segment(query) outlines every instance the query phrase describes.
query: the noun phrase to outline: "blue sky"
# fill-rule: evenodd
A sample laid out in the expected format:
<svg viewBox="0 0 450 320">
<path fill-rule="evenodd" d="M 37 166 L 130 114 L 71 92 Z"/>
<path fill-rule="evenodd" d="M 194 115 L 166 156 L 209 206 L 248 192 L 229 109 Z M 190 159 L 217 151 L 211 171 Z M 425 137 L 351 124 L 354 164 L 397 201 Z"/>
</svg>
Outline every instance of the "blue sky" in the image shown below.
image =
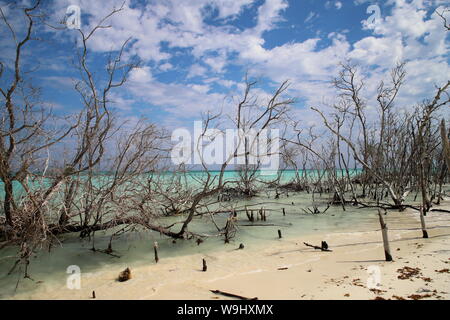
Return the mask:
<svg viewBox="0 0 450 320">
<path fill-rule="evenodd" d="M 448 50 L 448 38 L 440 18 L 434 13 L 434 9 L 443 10 L 448 1 L 436 0 L 396 0 L 378 1 L 356 0 L 329 1 L 313 0 L 164 0 L 142 1 L 126 0 L 123 11 L 108 20 L 112 28 L 99 30 L 88 45 L 91 53 L 89 62 L 100 82 L 108 51 L 117 50 L 128 37 L 133 38 L 124 55 L 128 60 L 135 56 L 142 60 L 142 67 L 131 74 L 127 84 L 112 94 L 113 106 L 121 117 L 134 121 L 140 116 L 144 116 L 164 127 L 170 128 L 192 126 L 192 120 L 200 120 L 202 112 L 221 109 L 230 110 L 243 88 L 243 77 L 246 73 L 261 80 L 257 93 L 263 101 L 274 87 L 288 78 L 291 82 L 289 94 L 299 100 L 292 111 L 309 124 L 318 121 L 308 107 L 331 104 L 336 94 L 329 82 L 339 71 L 338 63 L 349 59 L 360 65 L 369 84 L 365 94 L 369 97 L 375 92 L 377 84 L 388 76 L 390 68 L 400 61 L 406 61 L 408 77 L 397 103 L 406 108 L 432 96 L 434 86 L 443 84 L 450 74 Z M 45 40 L 31 44 L 26 51 L 25 62 L 28 69 L 38 64 L 39 68 L 33 75 L 33 81 L 42 88 L 42 100 L 61 115 L 79 109 L 81 105 L 79 97 L 73 88 L 78 76 L 71 62 L 75 57 L 77 32 L 73 30 L 54 31 L 42 26 L 34 34 Z M 59 0 L 47 2 L 43 8 L 49 15 L 49 21 L 55 24 L 63 18 L 67 7 L 72 4 L 79 5 L 82 15 L 81 30 L 88 30 L 123 1 L 75 0 Z M 8 61 L 11 51 L 11 38 L 3 24 L 0 29 L 1 59 Z M 10 2 L 0 1 L 5 14 L 20 29 L 23 24 L 20 16 L 15 15 Z M 368 26 L 366 22 L 371 15 L 366 9 L 372 5 L 378 5 L 381 13 L 374 26 Z M 19 1 L 19 5 L 29 1 Z"/>
</svg>

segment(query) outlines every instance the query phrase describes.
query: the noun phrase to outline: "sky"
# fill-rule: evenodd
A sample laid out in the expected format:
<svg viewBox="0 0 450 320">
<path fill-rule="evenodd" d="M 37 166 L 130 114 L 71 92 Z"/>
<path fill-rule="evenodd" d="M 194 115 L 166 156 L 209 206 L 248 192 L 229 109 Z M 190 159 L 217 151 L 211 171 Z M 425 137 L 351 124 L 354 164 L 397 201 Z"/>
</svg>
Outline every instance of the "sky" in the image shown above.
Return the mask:
<svg viewBox="0 0 450 320">
<path fill-rule="evenodd" d="M 126 84 L 112 93 L 111 102 L 118 115 L 132 122 L 143 116 L 165 128 L 191 127 L 206 111 L 231 110 L 242 92 L 245 74 L 260 81 L 256 92 L 263 102 L 283 80 L 290 80 L 288 95 L 297 99 L 291 114 L 308 124 L 316 124 L 319 120 L 310 107 L 331 105 L 337 96 L 329 81 L 339 73 L 339 63 L 347 61 L 358 64 L 367 84 L 364 96 L 372 97 L 380 81 L 389 79 L 389 71 L 399 62 L 406 62 L 407 78 L 396 104 L 401 108 L 409 108 L 425 99 L 432 97 L 436 87 L 445 83 L 450 73 L 448 49 L 448 37 L 441 18 L 434 13 L 436 9 L 441 12 L 450 2 L 442 0 L 396 0 L 378 1 L 356 0 L 189 0 L 125 0 L 102 1 L 98 0 L 57 0 L 45 2 L 41 10 L 48 15 L 48 22 L 54 25 L 63 20 L 69 5 L 78 5 L 81 13 L 81 30 L 86 31 L 91 29 L 114 8 L 124 3 L 123 10 L 107 20 L 108 28 L 98 30 L 88 44 L 90 52 L 89 64 L 101 83 L 108 53 L 119 49 L 127 39 L 131 39 L 125 51 L 124 59 L 139 58 L 142 62 L 141 67 L 132 71 Z M 27 47 L 24 53 L 25 68 L 33 71 L 31 79 L 42 88 L 42 101 L 60 115 L 81 109 L 81 100 L 73 88 L 79 76 L 73 65 L 76 54 L 77 31 L 72 29 L 58 30 L 40 24 L 33 35 L 43 41 L 35 41 Z M 23 17 L 15 13 L 14 7 L 26 4 L 32 0 L 12 2 L 0 0 L 0 5 L 6 16 L 19 32 L 23 30 Z M 0 59 L 9 62 L 12 56 L 12 37 L 3 23 L 0 28 Z"/>
</svg>

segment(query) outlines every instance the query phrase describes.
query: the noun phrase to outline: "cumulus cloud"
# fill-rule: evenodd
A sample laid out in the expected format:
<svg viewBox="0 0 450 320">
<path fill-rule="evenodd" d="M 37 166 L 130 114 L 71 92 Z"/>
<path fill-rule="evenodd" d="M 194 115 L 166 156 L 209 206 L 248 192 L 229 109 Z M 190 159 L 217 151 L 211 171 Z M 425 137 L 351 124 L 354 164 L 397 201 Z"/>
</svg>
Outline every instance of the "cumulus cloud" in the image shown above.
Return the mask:
<svg viewBox="0 0 450 320">
<path fill-rule="evenodd" d="M 380 23 L 370 30 L 363 23 L 360 27 L 372 33 L 361 38 L 349 40 L 343 33 L 331 33 L 326 36 L 295 40 L 268 47 L 265 38 L 267 32 L 275 29 L 285 20 L 284 15 L 290 8 L 287 0 L 268 0 L 257 2 L 250 0 L 206 0 L 184 1 L 181 5 L 178 0 L 154 0 L 150 4 L 128 0 L 124 3 L 124 10 L 107 21 L 112 28 L 98 31 L 90 44 L 90 49 L 101 53 L 117 48 L 128 38 L 133 38 L 127 50 L 127 57 L 136 55 L 143 60 L 144 66 L 131 74 L 127 89 L 136 101 L 143 101 L 180 117 L 191 117 L 194 113 L 218 108 L 224 105 L 228 94 L 213 89 L 213 82 L 225 88 L 239 88 L 235 80 L 227 79 L 226 74 L 230 66 L 249 69 L 253 75 L 267 78 L 274 84 L 290 78 L 292 84 L 289 92 L 294 96 L 301 97 L 302 106 L 316 105 L 333 99 L 335 93 L 330 85 L 330 79 L 337 74 L 340 62 L 350 59 L 363 66 L 373 91 L 376 87 L 377 82 L 388 77 L 390 68 L 400 61 L 406 61 L 408 76 L 404 91 L 399 101 L 404 104 L 412 104 L 432 93 L 434 85 L 443 81 L 449 70 L 448 64 L 446 35 L 440 18 L 430 11 L 430 6 L 438 6 L 439 0 L 391 0 L 383 4 L 383 13 Z M 106 5 L 100 1 L 78 0 L 55 1 L 53 16 L 61 18 L 68 4 L 79 4 L 83 13 L 84 30 L 91 28 L 115 6 L 120 6 L 124 0 L 112 0 Z M 180 55 L 191 61 L 180 69 L 188 72 L 185 81 L 175 80 L 165 82 L 158 80 L 158 73 L 170 70 L 180 70 L 174 60 Z M 238 29 L 233 23 L 247 8 L 252 8 L 256 14 L 253 25 Z M 343 8 L 343 1 L 326 1 L 325 8 L 339 10 Z M 116 101 L 124 108 L 132 103 L 134 99 L 116 96 Z M 318 14 L 311 11 L 305 22 L 311 22 Z M 223 22 L 210 24 L 204 21 L 215 17 Z M 364 0 L 354 0 L 356 4 L 369 3 Z"/>
</svg>

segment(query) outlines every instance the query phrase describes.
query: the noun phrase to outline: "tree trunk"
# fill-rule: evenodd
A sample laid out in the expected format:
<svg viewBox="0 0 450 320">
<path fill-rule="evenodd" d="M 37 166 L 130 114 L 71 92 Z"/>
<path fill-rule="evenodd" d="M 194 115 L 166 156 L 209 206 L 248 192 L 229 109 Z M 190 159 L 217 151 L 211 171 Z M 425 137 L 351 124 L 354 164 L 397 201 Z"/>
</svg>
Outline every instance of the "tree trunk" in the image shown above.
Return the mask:
<svg viewBox="0 0 450 320">
<path fill-rule="evenodd" d="M 385 257 L 386 261 L 391 261 L 393 260 L 392 257 L 390 250 L 388 236 L 388 229 L 386 224 L 385 224 L 382 216 L 380 210 L 378 210 L 379 219 L 381 227 L 383 242 L 384 249 L 385 253 Z"/>
<path fill-rule="evenodd" d="M 447 130 L 445 126 L 445 122 L 444 119 L 442 119 L 440 129 L 441 136 L 444 153 L 444 157 L 446 162 L 448 171 L 450 172 L 450 145 L 447 133 Z"/>
<path fill-rule="evenodd" d="M 12 213 L 14 197 L 13 190 L 13 186 L 12 182 L 9 179 L 4 181 L 4 189 L 5 193 L 4 200 L 4 212 L 6 220 L 6 224 L 10 226 L 12 226 Z"/>
<path fill-rule="evenodd" d="M 59 219 L 59 224 L 62 228 L 67 223 L 68 217 L 68 213 L 70 212 L 75 192 L 75 186 L 77 182 L 75 181 L 71 181 L 69 187 L 69 189 L 65 195 L 64 201 L 64 205 Z"/>
<path fill-rule="evenodd" d="M 428 234 L 426 228 L 425 220 L 424 215 L 424 210 L 422 205 L 420 208 L 420 215 L 421 225 L 423 236 L 423 238 L 428 238 Z"/>
</svg>

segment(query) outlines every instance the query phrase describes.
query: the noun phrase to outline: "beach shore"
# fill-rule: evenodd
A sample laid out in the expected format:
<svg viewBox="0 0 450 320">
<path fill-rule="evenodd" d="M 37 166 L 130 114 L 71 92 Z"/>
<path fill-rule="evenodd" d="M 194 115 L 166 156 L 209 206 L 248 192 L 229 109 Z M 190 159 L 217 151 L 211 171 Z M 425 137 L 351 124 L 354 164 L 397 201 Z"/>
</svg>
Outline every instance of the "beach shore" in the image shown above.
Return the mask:
<svg viewBox="0 0 450 320">
<path fill-rule="evenodd" d="M 443 212 L 430 212 L 426 217 L 429 239 L 423 239 L 418 212 L 411 209 L 405 212 L 390 212 L 384 217 L 389 229 L 390 246 L 394 261 L 385 263 L 381 234 L 375 218 L 372 229 L 329 234 L 321 233 L 296 239 L 275 239 L 270 246 L 250 246 L 238 251 L 239 242 L 228 245 L 225 251 L 162 259 L 157 264 L 150 262 L 148 266 L 123 265 L 120 269 L 101 269 L 97 272 L 82 274 L 81 290 L 69 290 L 65 283 L 43 283 L 38 290 L 25 294 L 15 295 L 14 299 L 91 299 L 94 290 L 97 299 L 231 299 L 214 293 L 209 290 L 219 290 L 250 298 L 267 299 L 444 299 L 450 299 L 450 214 Z M 125 282 L 116 282 L 118 273 L 127 267 L 131 268 L 132 278 Z M 325 240 L 332 252 L 324 252 L 305 246 L 304 242 L 319 245 Z M 439 208 L 450 210 L 450 200 L 446 199 Z M 202 272 L 202 259 L 207 260 L 208 272 Z"/>
</svg>

